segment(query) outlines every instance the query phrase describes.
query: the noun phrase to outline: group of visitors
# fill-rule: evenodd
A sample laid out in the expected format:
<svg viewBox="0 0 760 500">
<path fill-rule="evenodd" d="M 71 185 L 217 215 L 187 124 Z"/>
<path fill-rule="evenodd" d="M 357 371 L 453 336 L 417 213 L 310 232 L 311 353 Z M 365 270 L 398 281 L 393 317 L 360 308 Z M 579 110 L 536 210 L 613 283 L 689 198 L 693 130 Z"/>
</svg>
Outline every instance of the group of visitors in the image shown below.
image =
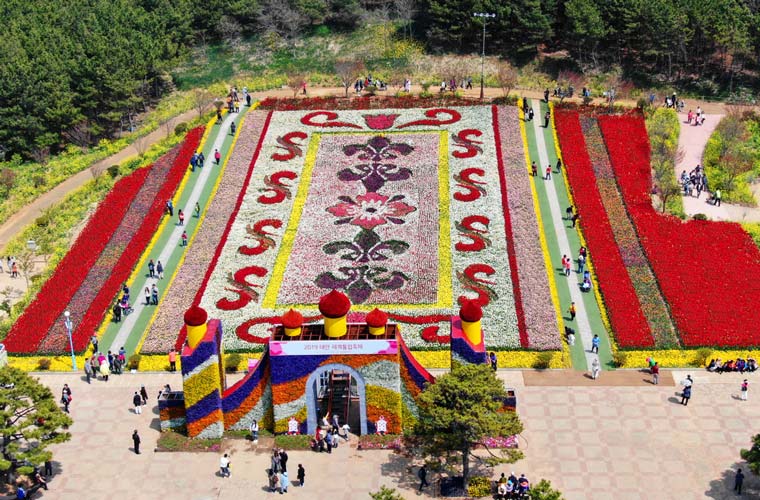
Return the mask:
<svg viewBox="0 0 760 500">
<path fill-rule="evenodd" d="M 705 116 L 701 108 L 698 105 L 696 112 L 697 113 L 693 113 L 691 109 L 689 111 L 687 115 L 687 124 L 692 124 L 692 120 L 694 126 L 703 125 L 705 120 Z"/>
<path fill-rule="evenodd" d="M 345 422 L 341 428 L 338 414 L 333 414 L 331 418 L 328 412 L 322 419 L 321 424 L 318 426 L 314 437 L 311 442 L 311 447 L 313 451 L 332 453 L 332 449 L 338 447 L 339 441 L 338 437 L 342 437 L 345 441 L 349 441 L 350 426 Z M 341 436 L 340 430 L 344 431 Z"/>
<path fill-rule="evenodd" d="M 440 86 L 439 92 L 443 93 L 447 91 L 455 92 L 459 89 L 473 89 L 472 78 L 468 76 L 463 78 L 460 82 L 457 82 L 455 78 L 451 78 L 448 82 L 446 80 L 442 80 Z"/>
<path fill-rule="evenodd" d="M 513 470 L 508 478 L 503 472 L 497 482 L 496 493 L 495 498 L 498 500 L 505 500 L 529 498 L 530 493 L 530 482 L 527 477 L 522 473 L 518 479 Z"/>
<path fill-rule="evenodd" d="M 269 488 L 270 492 L 279 491 L 280 494 L 287 493 L 287 490 L 291 483 L 288 474 L 287 464 L 288 460 L 288 456 L 285 450 L 275 448 L 272 453 L 271 460 L 271 466 L 267 471 Z M 299 486 L 303 487 L 305 483 L 305 470 L 302 464 L 298 464 L 298 467 L 296 476 Z M 229 469 L 226 474 L 229 476 Z"/>
<path fill-rule="evenodd" d="M 15 256 L 6 256 L 5 259 L 7 268 L 7 272 L 11 274 L 11 278 L 15 278 L 19 277 L 18 266 Z M 0 272 L 3 272 L 2 259 L 0 257 Z"/>
<path fill-rule="evenodd" d="M 85 366 L 84 368 L 88 383 L 91 383 L 91 378 L 98 379 L 98 374 L 102 377 L 104 381 L 108 381 L 109 377 L 111 373 L 118 374 L 122 374 L 123 370 L 126 365 L 126 352 L 123 345 L 116 355 L 109 350 L 106 355 L 101 352 L 93 351 L 93 355 L 89 358 L 85 358 Z"/>
<path fill-rule="evenodd" d="M 589 270 L 585 268 L 588 256 L 588 251 L 585 246 L 580 246 L 578 254 L 578 258 L 576 259 L 577 267 L 575 273 L 584 276 L 579 284 L 579 285 L 582 292 L 588 292 L 592 289 L 592 284 Z M 563 253 L 560 270 L 566 277 L 570 277 L 571 275 L 573 264 L 573 259 Z M 567 209 L 572 211 L 572 208 Z"/>
<path fill-rule="evenodd" d="M 194 171 L 196 167 L 201 168 L 205 165 L 205 156 L 202 150 L 194 153 L 190 160 L 191 171 Z"/>
<path fill-rule="evenodd" d="M 707 367 L 707 371 L 721 374 L 725 372 L 738 372 L 743 374 L 745 371 L 749 372 L 755 372 L 758 368 L 757 361 L 752 358 L 745 360 L 742 358 L 738 358 L 735 360 L 728 360 L 724 362 L 719 358 L 715 359 L 711 359 Z"/>
<path fill-rule="evenodd" d="M 355 81 L 354 88 L 356 94 L 360 94 L 366 88 L 371 86 L 378 90 L 387 90 L 387 85 L 384 81 L 374 78 L 369 74 L 363 79 L 360 78 Z M 409 90 L 406 91 L 411 90 L 411 80 L 405 80 L 405 91 L 407 87 L 407 82 Z"/>
<path fill-rule="evenodd" d="M 708 180 L 703 168 L 701 165 L 698 165 L 688 173 L 684 169 L 682 172 L 680 178 L 684 196 L 694 196 L 695 192 L 698 199 L 703 191 L 708 191 Z"/>
<path fill-rule="evenodd" d="M 671 96 L 665 96 L 665 104 L 666 108 L 670 109 L 674 109 L 678 112 L 682 112 L 685 107 L 685 104 L 683 100 L 678 100 L 676 92 L 673 92 Z"/>
<path fill-rule="evenodd" d="M 148 398 L 148 394 L 146 388 L 142 384 L 140 390 L 134 392 L 133 400 L 134 410 L 135 414 L 142 414 L 142 406 L 147 405 Z"/>
</svg>

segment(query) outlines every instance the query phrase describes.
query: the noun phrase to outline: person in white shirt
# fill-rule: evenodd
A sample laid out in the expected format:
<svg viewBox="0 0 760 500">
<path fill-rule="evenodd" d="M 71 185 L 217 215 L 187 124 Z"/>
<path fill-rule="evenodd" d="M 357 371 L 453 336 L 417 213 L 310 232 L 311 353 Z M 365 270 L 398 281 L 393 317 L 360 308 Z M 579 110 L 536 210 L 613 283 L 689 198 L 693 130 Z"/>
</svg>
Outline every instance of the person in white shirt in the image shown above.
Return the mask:
<svg viewBox="0 0 760 500">
<path fill-rule="evenodd" d="M 220 466 L 221 476 L 224 477 L 230 477 L 231 474 L 229 469 L 230 465 L 230 461 L 228 457 L 228 454 L 224 454 L 224 455 L 220 460 Z"/>
</svg>

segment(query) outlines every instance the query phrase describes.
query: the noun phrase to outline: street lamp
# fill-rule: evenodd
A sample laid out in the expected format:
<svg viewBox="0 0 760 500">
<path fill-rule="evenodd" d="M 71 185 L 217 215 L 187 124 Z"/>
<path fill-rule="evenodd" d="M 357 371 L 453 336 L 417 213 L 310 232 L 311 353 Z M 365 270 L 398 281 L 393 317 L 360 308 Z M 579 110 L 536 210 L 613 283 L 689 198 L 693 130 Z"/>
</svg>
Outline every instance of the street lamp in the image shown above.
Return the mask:
<svg viewBox="0 0 760 500">
<path fill-rule="evenodd" d="M 483 22 L 482 50 L 481 61 L 481 78 L 480 95 L 480 99 L 483 100 L 484 98 L 484 68 L 485 46 L 486 24 L 488 18 L 495 18 L 497 14 L 493 13 L 489 13 L 477 12 L 473 14 L 473 17 L 481 18 Z"/>
<path fill-rule="evenodd" d="M 68 310 L 63 313 L 65 318 L 64 323 L 67 330 L 70 345 L 72 361 L 72 371 L 77 371 L 77 366 L 76 359 L 73 346 L 72 331 L 72 322 L 70 318 L 70 313 Z"/>
</svg>

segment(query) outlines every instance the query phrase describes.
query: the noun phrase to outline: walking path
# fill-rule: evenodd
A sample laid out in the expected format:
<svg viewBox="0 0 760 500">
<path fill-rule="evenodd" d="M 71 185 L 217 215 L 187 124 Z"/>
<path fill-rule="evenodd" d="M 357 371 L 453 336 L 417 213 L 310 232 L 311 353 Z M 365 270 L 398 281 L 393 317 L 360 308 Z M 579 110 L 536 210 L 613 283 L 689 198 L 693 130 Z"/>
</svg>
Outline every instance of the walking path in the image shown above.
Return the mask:
<svg viewBox="0 0 760 500">
<path fill-rule="evenodd" d="M 679 146 L 684 154 L 680 161 L 675 165 L 675 175 L 679 182 L 682 171 L 690 172 L 697 165 L 702 164 L 702 159 L 705 147 L 710 137 L 720 121 L 726 115 L 722 114 L 705 114 L 706 119 L 704 124 L 700 126 L 694 126 L 687 123 L 687 114 L 679 113 L 679 120 L 681 124 L 679 136 Z M 706 192 L 704 197 L 698 197 L 688 196 L 682 197 L 685 213 L 689 216 L 699 213 L 705 214 L 709 219 L 724 221 L 747 222 L 760 222 L 760 208 L 754 207 L 746 207 L 722 202 L 720 207 L 706 203 L 709 196 Z M 755 188 L 756 200 L 759 194 Z"/>
<path fill-rule="evenodd" d="M 103 353 L 109 350 L 117 352 L 123 345 L 128 357 L 135 350 L 141 338 L 152 320 L 157 307 L 160 307 L 161 300 L 167 290 L 170 279 L 161 280 L 157 278 L 150 278 L 147 272 L 147 259 L 153 259 L 154 263 L 161 262 L 164 267 L 164 274 L 167 279 L 179 265 L 187 247 L 181 246 L 182 233 L 187 232 L 188 242 L 198 227 L 199 218 L 194 217 L 194 208 L 198 202 L 203 211 L 208 203 L 211 190 L 221 172 L 221 166 L 215 164 L 214 151 L 218 149 L 222 155 L 222 163 L 231 151 L 230 148 L 234 137 L 230 134 L 230 124 L 234 121 L 239 126 L 241 120 L 249 108 L 243 106 L 240 113 L 228 114 L 221 125 L 214 125 L 203 148 L 206 160 L 203 168 L 197 168 L 180 193 L 174 210 L 174 216 L 160 225 L 155 238 L 154 247 L 149 247 L 139 264 L 139 273 L 133 283 L 129 283 L 132 308 L 135 310 L 118 323 L 112 321 L 110 313 L 106 318 L 106 329 L 101 338 L 100 344 Z M 159 306 L 146 304 L 143 291 L 156 283 L 159 292 Z M 182 209 L 185 215 L 185 226 L 177 223 L 178 210 Z"/>
<path fill-rule="evenodd" d="M 575 302 L 577 313 L 575 321 L 571 321 L 568 314 L 564 318 L 565 325 L 576 330 L 576 344 L 570 348 L 573 367 L 577 370 L 588 370 L 597 355 L 590 352 L 594 332 L 600 336 L 600 352 L 598 357 L 603 368 L 612 368 L 610 344 L 594 294 L 581 292 L 578 279 L 579 275 L 574 268 L 570 277 L 565 277 L 564 271 L 559 264 L 562 256 L 566 255 L 572 259 L 577 258 L 577 252 L 581 245 L 577 230 L 563 218 L 565 208 L 570 205 L 564 178 L 561 172 L 552 168 L 552 179 L 544 180 L 542 176 L 547 165 L 556 166 L 557 159 L 552 128 L 543 128 L 543 116 L 548 109 L 545 103 L 534 99 L 531 104 L 536 118 L 525 123 L 530 161 L 535 161 L 538 167 L 539 176 L 533 178 L 539 202 L 543 227 L 552 263 L 558 263 L 555 268 L 557 289 L 562 310 L 567 311 L 571 302 Z"/>
<path fill-rule="evenodd" d="M 498 375 L 512 378 L 517 392 L 517 410 L 525 427 L 519 438 L 524 460 L 491 468 L 472 462 L 473 472 L 497 478 L 502 472 L 524 473 L 534 483 L 545 477 L 569 500 L 605 499 L 640 500 L 760 498 L 760 480 L 754 474 L 746 474 L 744 497 L 733 494 L 733 471 L 740 466 L 746 473 L 748 465 L 739 458 L 740 448 L 749 448 L 760 410 L 760 400 L 751 392 L 756 375 L 750 375 L 750 401 L 737 401 L 740 380 L 732 374 L 720 375 L 690 371 L 695 381 L 690 405 L 680 405 L 679 388 L 642 382 L 639 387 L 617 386 L 530 386 L 518 382 L 531 371 L 498 370 Z M 52 446 L 54 475 L 49 482 L 50 489 L 35 496 L 47 500 L 79 498 L 128 498 L 136 500 L 164 498 L 198 500 L 271 497 L 264 490 L 271 452 L 261 439 L 258 447 L 241 439 L 225 439 L 218 453 L 153 452 L 160 433 L 155 396 L 166 382 L 176 389 L 182 387 L 180 374 L 126 374 L 87 385 L 80 373 L 35 373 L 56 395 L 67 382 L 73 391 L 71 441 Z M 365 498 L 382 485 L 398 489 L 403 498 L 414 499 L 419 482 L 415 476 L 419 463 L 394 452 L 379 450 L 357 450 L 355 437 L 348 446 L 342 444 L 333 454 L 289 450 L 288 470 L 296 470 L 299 463 L 306 469 L 305 488 L 291 487 L 283 498 L 351 500 Z M 144 384 L 151 398 L 140 416 L 132 412 L 132 394 Z M 218 477 L 219 459 L 223 453 L 231 453 L 231 478 Z M 131 435 L 136 428 L 142 439 L 140 456 L 133 453 Z M 432 498 L 432 488 L 425 488 L 420 498 Z M 684 376 L 676 370 L 670 376 L 678 383 Z M 572 372 L 558 371 L 569 378 L 583 377 Z M 432 472 L 428 478 L 431 483 L 438 477 Z M 600 382 L 613 373 L 602 373 Z M 670 374 L 663 369 L 663 380 Z"/>
</svg>

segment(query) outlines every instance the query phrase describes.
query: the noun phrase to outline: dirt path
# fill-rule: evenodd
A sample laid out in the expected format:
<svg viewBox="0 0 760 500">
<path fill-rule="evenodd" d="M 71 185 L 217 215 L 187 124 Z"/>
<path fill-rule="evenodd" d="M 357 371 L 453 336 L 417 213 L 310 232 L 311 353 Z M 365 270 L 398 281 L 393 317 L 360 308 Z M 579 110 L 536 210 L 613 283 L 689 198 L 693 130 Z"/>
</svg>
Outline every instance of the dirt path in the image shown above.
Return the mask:
<svg viewBox="0 0 760 500">
<path fill-rule="evenodd" d="M 701 126 L 694 126 L 687 123 L 687 115 L 680 112 L 679 117 L 681 124 L 679 139 L 679 147 L 684 151 L 683 158 L 675 166 L 676 178 L 680 180 L 681 173 L 685 170 L 689 173 L 697 165 L 702 163 L 702 158 L 706 144 L 724 114 L 706 114 L 705 124 Z M 725 203 L 717 207 L 707 203 L 708 195 L 704 192 L 699 198 L 693 197 L 683 197 L 684 210 L 689 217 L 702 212 L 709 218 L 715 220 L 743 222 L 760 222 L 760 208 L 747 207 Z M 759 190 L 753 189 L 756 195 Z"/>
<path fill-rule="evenodd" d="M 18 235 L 25 227 L 33 222 L 47 209 L 58 203 L 71 193 L 93 179 L 94 172 L 112 165 L 120 163 L 126 159 L 137 155 L 138 152 L 134 145 L 130 145 L 120 151 L 94 164 L 88 168 L 74 175 L 40 196 L 7 219 L 0 227 L 0 255 L 4 255 L 3 251 L 6 245 Z M 163 125 L 146 136 L 145 143 L 145 150 L 166 137 L 166 129 Z M 191 121 L 198 112 L 191 110 L 170 119 L 171 126 L 170 131 L 177 123 Z"/>
</svg>

